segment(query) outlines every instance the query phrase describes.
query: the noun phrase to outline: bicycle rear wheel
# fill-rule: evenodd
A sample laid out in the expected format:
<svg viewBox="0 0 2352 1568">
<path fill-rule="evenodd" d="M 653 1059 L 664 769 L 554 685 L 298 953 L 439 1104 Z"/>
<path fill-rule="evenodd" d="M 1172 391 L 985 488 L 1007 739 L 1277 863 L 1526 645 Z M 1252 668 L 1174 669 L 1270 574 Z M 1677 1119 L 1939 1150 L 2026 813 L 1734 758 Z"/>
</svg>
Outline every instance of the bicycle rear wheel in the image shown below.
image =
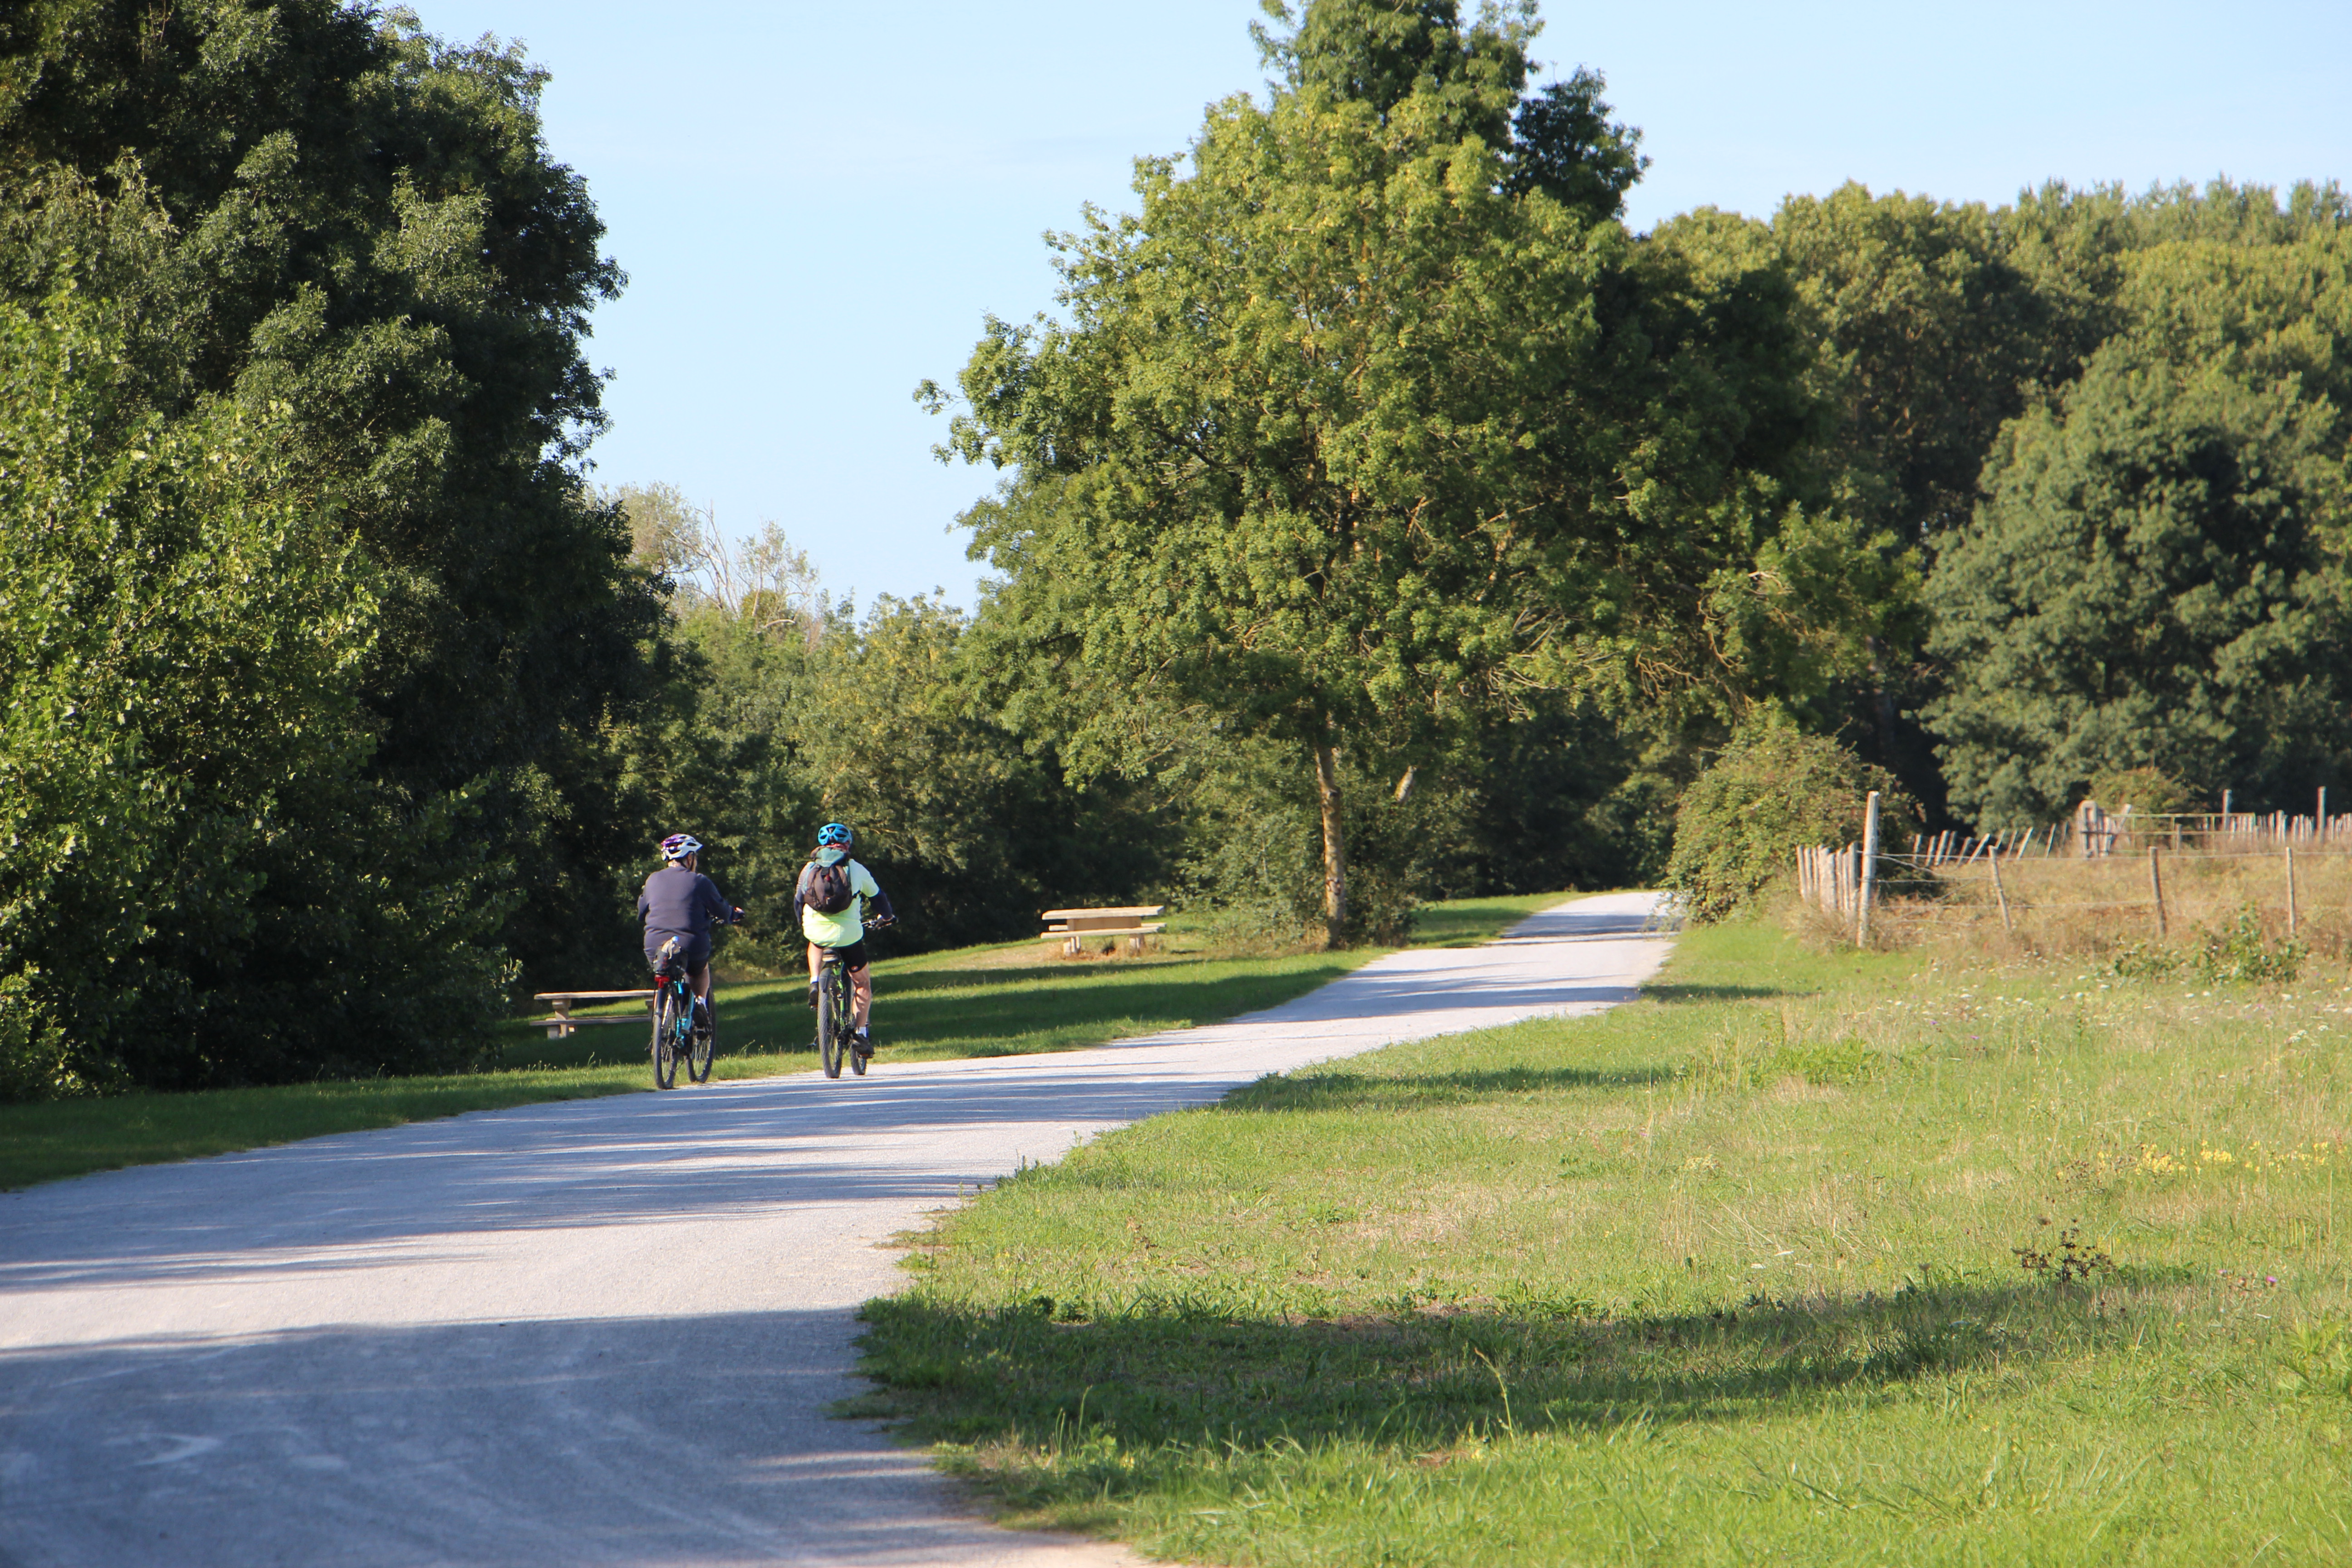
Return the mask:
<svg viewBox="0 0 2352 1568">
<path fill-rule="evenodd" d="M 703 1005 L 703 1024 L 693 1028 L 687 1065 L 691 1081 L 696 1084 L 706 1083 L 709 1078 L 715 1049 L 715 1008 L 707 1000 Z"/>
<path fill-rule="evenodd" d="M 845 1046 L 846 1022 L 840 1005 L 835 967 L 829 963 L 821 973 L 817 1000 L 817 1042 L 825 1076 L 831 1079 L 839 1078 Z"/>
<path fill-rule="evenodd" d="M 678 1017 L 676 987 L 664 983 L 656 997 L 655 1033 L 652 1050 L 655 1078 L 657 1089 L 667 1090 L 674 1086 L 677 1061 Z"/>
</svg>

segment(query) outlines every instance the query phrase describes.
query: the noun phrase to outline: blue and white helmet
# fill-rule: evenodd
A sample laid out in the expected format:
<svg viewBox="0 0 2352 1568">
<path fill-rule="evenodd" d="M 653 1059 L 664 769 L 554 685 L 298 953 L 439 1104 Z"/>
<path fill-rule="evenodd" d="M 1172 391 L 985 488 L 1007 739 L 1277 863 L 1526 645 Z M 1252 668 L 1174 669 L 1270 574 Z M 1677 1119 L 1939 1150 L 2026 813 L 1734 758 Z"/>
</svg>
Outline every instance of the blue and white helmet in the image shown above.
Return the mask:
<svg viewBox="0 0 2352 1568">
<path fill-rule="evenodd" d="M 816 837 L 816 844 L 819 848 L 837 847 L 845 849 L 852 846 L 854 837 L 851 830 L 846 825 L 837 822 L 831 822 L 820 828 Z"/>
<path fill-rule="evenodd" d="M 677 862 L 698 853 L 703 846 L 689 834 L 677 834 L 663 839 L 660 847 L 664 859 L 668 862 Z"/>
</svg>

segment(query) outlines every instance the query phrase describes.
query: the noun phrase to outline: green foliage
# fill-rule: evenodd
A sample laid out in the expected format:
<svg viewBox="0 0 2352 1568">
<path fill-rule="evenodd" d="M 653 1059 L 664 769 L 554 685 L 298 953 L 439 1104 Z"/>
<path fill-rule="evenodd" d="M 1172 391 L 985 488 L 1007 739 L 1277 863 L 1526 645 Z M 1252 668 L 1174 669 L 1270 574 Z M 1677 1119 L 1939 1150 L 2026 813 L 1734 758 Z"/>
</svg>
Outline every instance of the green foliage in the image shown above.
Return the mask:
<svg viewBox="0 0 2352 1568">
<path fill-rule="evenodd" d="M 1891 845 L 1898 832 L 1917 823 L 1916 807 L 1884 770 L 1864 764 L 1847 749 L 1830 738 L 1805 734 L 1783 724 L 1764 724 L 1739 734 L 1683 795 L 1676 816 L 1674 851 L 1664 879 L 1685 901 L 1692 919 L 1704 922 L 1723 919 L 1789 869 L 1794 851 L 1802 847 L 1843 846 L 1863 838 L 1867 793 L 1881 791 L 1881 843 Z"/>
<path fill-rule="evenodd" d="M 2259 906 L 2249 901 L 2241 906 L 2224 929 L 2199 931 L 2196 947 L 2187 950 L 2146 941 L 2128 943 L 2111 958 L 2108 968 L 2118 977 L 2131 979 L 2165 979 L 2187 972 L 2203 984 L 2272 984 L 2295 981 L 2311 953 L 2308 945 L 2292 937 L 2271 938 Z"/>
<path fill-rule="evenodd" d="M 1621 217 L 1624 196 L 1651 161 L 1637 151 L 1643 135 L 1638 129 L 1609 121 L 1610 106 L 1600 97 L 1606 85 L 1602 73 L 1580 67 L 1566 81 L 1550 83 L 1521 102 L 1514 115 L 1505 188 L 1518 194 L 1538 189 L 1565 206 L 1598 221 Z"/>
<path fill-rule="evenodd" d="M 1347 771 L 1440 763 L 1537 688 L 1633 693 L 1811 689 L 1854 658 L 1906 580 L 1851 525 L 1800 506 L 1780 476 L 1806 427 L 1800 352 L 1773 257 L 1740 226 L 1694 220 L 1644 243 L 1532 185 L 1514 195 L 1503 155 L 1526 70 L 1524 18 L 1511 12 L 1465 26 L 1450 6 L 1396 7 L 1338 0 L 1307 6 L 1269 53 L 1283 75 L 1268 105 L 1237 98 L 1216 106 L 1189 158 L 1139 163 L 1140 213 L 1057 239 L 1067 320 L 1024 329 L 994 322 L 965 369 L 950 450 L 1013 471 L 1003 494 L 966 517 L 1003 583 L 982 617 L 997 668 L 1079 772 L 1149 773 L 1176 731 L 1207 721 L 1279 745 L 1317 779 L 1328 937 L 1346 941 Z"/>
<path fill-rule="evenodd" d="M 2111 813 L 2119 813 L 2128 805 L 2136 815 L 2168 815 L 2196 811 L 2200 808 L 2195 794 L 2155 768 L 2146 767 L 2110 768 L 2094 775 L 2088 783 L 2087 795 Z"/>
<path fill-rule="evenodd" d="M 1902 195 L 1877 196 L 1850 183 L 1825 197 L 1792 196 L 1776 213 L 1771 227 L 1794 275 L 1807 331 L 1819 346 L 1814 384 L 1836 418 L 1822 455 L 1834 468 L 1847 505 L 1908 541 L 1928 542 L 1965 522 L 1973 506 L 1979 468 L 2002 421 L 2021 410 L 2027 384 L 2064 380 L 2087 347 L 2088 326 L 2019 261 L 2017 227 L 2007 212 Z"/>
<path fill-rule="evenodd" d="M 0 304 L 0 506 L 11 544 L 0 556 L 0 660 L 10 721 L 0 731 L 0 1091 L 16 1098 L 134 1081 L 165 1086 L 450 1062 L 480 1047 L 505 973 L 499 954 L 479 949 L 502 910 L 471 852 L 447 853 L 448 814 L 404 814 L 365 781 L 360 677 L 378 633 L 379 609 L 340 520 L 299 481 L 288 412 L 215 405 L 175 420 L 147 411 L 121 340 L 93 323 L 94 310 L 62 297 L 40 315 Z"/>
<path fill-rule="evenodd" d="M 546 154 L 537 109 L 543 79 L 515 48 L 443 46 L 412 17 L 320 0 L 201 0 L 158 8 L 120 0 L 35 0 L 0 45 L 0 292 L 34 304 L 67 283 L 114 322 L 146 400 L 169 414 L 206 400 L 280 408 L 290 478 L 311 495 L 333 494 L 379 609 L 358 689 L 373 745 L 363 764 L 394 822 L 464 816 L 474 844 L 517 867 L 528 896 L 497 942 L 550 979 L 608 929 L 609 868 L 646 830 L 613 782 L 597 738 L 657 689 L 658 598 L 650 576 L 629 570 L 619 517 L 587 495 L 573 460 L 601 426 L 600 382 L 579 352 L 590 310 L 621 284 L 582 180 Z M 324 965 L 340 940 L 326 890 L 283 934 L 328 945 L 289 961 Z M 403 858 L 352 846 L 353 875 L 391 874 Z M 399 904 L 411 889 L 378 887 L 371 898 Z M 429 873 L 415 897 L 436 898 Z"/>
<path fill-rule="evenodd" d="M 2241 908 L 2224 931 L 2204 932 L 2198 954 L 2199 973 L 2209 981 L 2233 983 L 2283 983 L 2295 981 L 2309 953 L 2306 945 L 2291 937 L 2273 941 L 2267 934 L 2260 908 L 2250 902 Z"/>
<path fill-rule="evenodd" d="M 1928 595 L 1938 619 L 1931 647 L 1951 663 L 1950 689 L 1927 710 L 1938 731 L 1955 806 L 1985 827 L 2046 820 L 2068 808 L 2093 775 L 2117 767 L 2151 766 L 2204 796 L 2234 785 L 2244 799 L 2287 793 L 2343 766 L 2350 742 L 2342 726 L 2352 594 L 2336 517 L 2346 502 L 2343 425 L 2336 407 L 2294 375 L 2246 374 L 2218 352 L 2194 357 L 2149 333 L 2109 342 L 2078 384 L 2011 424 L 1986 467 L 1990 497 L 1939 561 Z M 2352 307 L 2352 289 L 2332 296 Z"/>
<path fill-rule="evenodd" d="M 2347 203 L 2335 186 L 2297 185 L 2282 203 L 2271 189 L 2217 182 L 2200 191 L 2184 185 L 2132 195 L 2113 185 L 2077 190 L 2053 183 L 2006 207 L 1945 204 L 1850 185 L 1824 197 L 1790 197 L 1772 225 L 1795 279 L 1816 355 L 1811 384 L 1836 416 L 1820 456 L 1843 507 L 1919 546 L 1930 560 L 1965 527 L 1984 494 L 1979 482 L 2000 426 L 2073 383 L 2102 343 L 2146 317 L 2149 253 L 2189 242 L 2227 251 L 2257 268 L 2263 252 L 2329 236 L 2343 226 Z M 1945 691 L 1946 658 L 1915 661 L 1915 646 L 1895 638 L 1874 658 L 1868 679 L 1823 714 L 1852 728 L 1865 756 L 1892 767 L 1940 816 L 1947 788 L 1923 713 Z M 2210 298 L 2190 314 L 2211 312 Z"/>
</svg>

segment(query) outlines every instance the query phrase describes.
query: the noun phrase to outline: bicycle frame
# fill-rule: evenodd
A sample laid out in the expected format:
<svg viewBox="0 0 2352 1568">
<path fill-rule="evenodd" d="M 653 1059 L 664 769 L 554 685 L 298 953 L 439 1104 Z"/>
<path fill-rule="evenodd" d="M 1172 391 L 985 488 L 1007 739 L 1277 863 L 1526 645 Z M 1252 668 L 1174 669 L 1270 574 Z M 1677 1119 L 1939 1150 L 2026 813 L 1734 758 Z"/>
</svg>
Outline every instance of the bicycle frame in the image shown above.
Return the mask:
<svg viewBox="0 0 2352 1568">
<path fill-rule="evenodd" d="M 708 1000 L 698 1002 L 680 956 L 665 952 L 656 972 L 656 991 L 652 1002 L 653 1037 L 651 1048 L 656 1089 L 673 1088 L 680 1061 L 688 1063 L 690 1080 L 698 1084 L 709 1079 L 715 1046 L 715 1025 Z M 702 1016 L 698 1027 L 698 1009 Z"/>
<path fill-rule="evenodd" d="M 855 1004 L 854 988 L 838 949 L 824 947 L 817 979 L 819 993 L 817 1045 L 825 1077 L 836 1079 L 845 1059 L 854 1075 L 864 1076 L 867 1064 L 851 1044 Z"/>
</svg>

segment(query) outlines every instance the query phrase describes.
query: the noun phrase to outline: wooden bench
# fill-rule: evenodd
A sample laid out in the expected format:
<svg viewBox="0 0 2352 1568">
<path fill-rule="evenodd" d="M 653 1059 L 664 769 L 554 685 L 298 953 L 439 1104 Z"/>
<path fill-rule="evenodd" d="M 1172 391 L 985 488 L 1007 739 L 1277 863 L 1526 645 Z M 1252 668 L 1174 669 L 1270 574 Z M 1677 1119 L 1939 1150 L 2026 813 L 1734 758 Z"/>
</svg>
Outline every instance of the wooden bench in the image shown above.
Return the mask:
<svg viewBox="0 0 2352 1568">
<path fill-rule="evenodd" d="M 594 1004 L 629 1000 L 646 1000 L 649 1017 L 652 999 L 658 994 L 652 989 L 534 994 L 534 999 L 551 1004 L 554 1016 L 531 1021 L 547 1027 L 550 1039 L 567 1037 L 579 1026 L 639 1023 L 634 1015 L 580 1018 L 571 1016 L 573 1005 L 583 1003 Z"/>
<path fill-rule="evenodd" d="M 1048 910 L 1040 918 L 1047 924 L 1039 940 L 1061 942 L 1065 956 L 1076 957 L 1081 953 L 1085 938 L 1098 936 L 1126 939 L 1126 952 L 1130 957 L 1142 954 L 1144 937 L 1163 931 L 1165 922 L 1145 923 L 1164 911 L 1164 906 Z"/>
</svg>

